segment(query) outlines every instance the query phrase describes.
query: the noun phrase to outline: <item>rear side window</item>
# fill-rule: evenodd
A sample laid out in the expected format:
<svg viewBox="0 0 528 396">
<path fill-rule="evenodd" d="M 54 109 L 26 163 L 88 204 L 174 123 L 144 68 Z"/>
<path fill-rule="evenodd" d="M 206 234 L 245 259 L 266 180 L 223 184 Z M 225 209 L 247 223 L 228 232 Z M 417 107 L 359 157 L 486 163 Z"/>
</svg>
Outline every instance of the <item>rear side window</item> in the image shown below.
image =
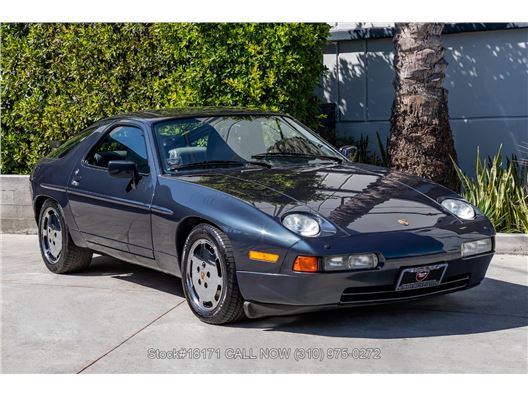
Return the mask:
<svg viewBox="0 0 528 396">
<path fill-rule="evenodd" d="M 59 147 L 52 151 L 48 156 L 48 158 L 57 159 L 63 158 L 67 154 L 93 132 L 96 130 L 96 127 L 91 127 L 84 130 L 79 133 L 68 140 Z"/>
<path fill-rule="evenodd" d="M 119 126 L 115 128 L 102 139 L 91 152 L 85 160 L 90 165 L 102 168 L 107 168 L 110 161 L 121 160 L 135 162 L 140 173 L 148 174 L 149 170 L 146 144 L 144 137 L 143 132 L 140 128 L 129 126 Z"/>
</svg>

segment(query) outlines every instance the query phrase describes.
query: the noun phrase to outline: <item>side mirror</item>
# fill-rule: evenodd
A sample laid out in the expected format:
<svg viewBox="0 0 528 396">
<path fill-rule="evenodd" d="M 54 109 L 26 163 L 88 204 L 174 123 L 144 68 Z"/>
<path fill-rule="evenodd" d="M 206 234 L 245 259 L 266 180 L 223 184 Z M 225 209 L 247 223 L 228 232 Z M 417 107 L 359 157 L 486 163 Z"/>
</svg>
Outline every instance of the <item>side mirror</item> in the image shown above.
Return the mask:
<svg viewBox="0 0 528 396">
<path fill-rule="evenodd" d="M 126 190 L 129 191 L 136 188 L 140 178 L 136 163 L 132 161 L 122 161 L 109 161 L 108 166 L 108 174 L 113 177 L 127 179 L 131 180 Z"/>
<path fill-rule="evenodd" d="M 352 145 L 348 145 L 340 148 L 339 149 L 340 152 L 349 160 L 353 162 L 355 161 L 358 153 L 358 149 L 357 146 Z"/>
<path fill-rule="evenodd" d="M 59 140 L 53 140 L 49 142 L 49 146 L 53 149 L 56 149 L 60 147 L 64 142 Z"/>
</svg>

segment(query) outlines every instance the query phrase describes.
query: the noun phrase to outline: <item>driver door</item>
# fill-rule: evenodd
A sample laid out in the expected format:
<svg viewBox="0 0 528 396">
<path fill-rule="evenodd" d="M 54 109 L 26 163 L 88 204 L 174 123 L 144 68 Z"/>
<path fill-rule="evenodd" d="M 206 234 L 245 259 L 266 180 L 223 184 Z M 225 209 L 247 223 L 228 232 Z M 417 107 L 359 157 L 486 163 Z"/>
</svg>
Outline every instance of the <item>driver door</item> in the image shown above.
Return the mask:
<svg viewBox="0 0 528 396">
<path fill-rule="evenodd" d="M 146 264 L 153 256 L 150 208 L 155 188 L 155 178 L 152 173 L 144 131 L 142 126 L 128 123 L 114 125 L 94 146 L 85 158 L 80 160 L 71 176 L 68 191 L 69 200 L 75 221 L 80 231 L 88 242 L 94 245 L 94 249 L 101 247 L 100 251 L 111 249 L 118 255 L 130 260 L 129 254 L 134 256 L 135 260 Z M 107 171 L 109 162 L 115 160 L 135 161 L 140 175 L 136 188 L 130 188 L 128 179 L 122 179 L 110 176 Z"/>
</svg>

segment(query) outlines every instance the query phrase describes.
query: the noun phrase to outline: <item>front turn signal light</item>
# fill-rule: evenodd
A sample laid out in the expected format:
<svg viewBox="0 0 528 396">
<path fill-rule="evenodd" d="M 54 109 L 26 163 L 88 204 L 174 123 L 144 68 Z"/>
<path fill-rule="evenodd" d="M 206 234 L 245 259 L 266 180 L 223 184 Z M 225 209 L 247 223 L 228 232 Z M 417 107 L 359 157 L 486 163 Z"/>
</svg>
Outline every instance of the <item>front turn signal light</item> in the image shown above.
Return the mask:
<svg viewBox="0 0 528 396">
<path fill-rule="evenodd" d="M 317 272 L 318 270 L 318 258 L 313 256 L 297 256 L 294 262 L 293 266 L 293 270 L 299 272 Z"/>
</svg>

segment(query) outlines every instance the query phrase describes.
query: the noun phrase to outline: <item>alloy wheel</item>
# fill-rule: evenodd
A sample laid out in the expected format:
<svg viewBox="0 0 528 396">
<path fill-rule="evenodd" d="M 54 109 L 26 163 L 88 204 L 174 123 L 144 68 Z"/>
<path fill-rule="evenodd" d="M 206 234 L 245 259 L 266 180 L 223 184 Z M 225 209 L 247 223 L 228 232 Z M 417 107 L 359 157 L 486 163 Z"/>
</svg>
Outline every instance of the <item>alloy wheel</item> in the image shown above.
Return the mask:
<svg viewBox="0 0 528 396">
<path fill-rule="evenodd" d="M 186 264 L 186 286 L 191 302 L 198 310 L 207 312 L 213 310 L 218 306 L 225 288 L 224 281 L 225 277 L 223 273 L 217 247 L 212 244 L 209 240 L 202 238 L 195 241 L 190 248 Z"/>
<path fill-rule="evenodd" d="M 54 264 L 59 260 L 62 250 L 62 229 L 58 212 L 53 208 L 47 208 L 45 213 L 43 215 L 41 223 L 41 245 L 45 256 L 48 261 Z"/>
</svg>

